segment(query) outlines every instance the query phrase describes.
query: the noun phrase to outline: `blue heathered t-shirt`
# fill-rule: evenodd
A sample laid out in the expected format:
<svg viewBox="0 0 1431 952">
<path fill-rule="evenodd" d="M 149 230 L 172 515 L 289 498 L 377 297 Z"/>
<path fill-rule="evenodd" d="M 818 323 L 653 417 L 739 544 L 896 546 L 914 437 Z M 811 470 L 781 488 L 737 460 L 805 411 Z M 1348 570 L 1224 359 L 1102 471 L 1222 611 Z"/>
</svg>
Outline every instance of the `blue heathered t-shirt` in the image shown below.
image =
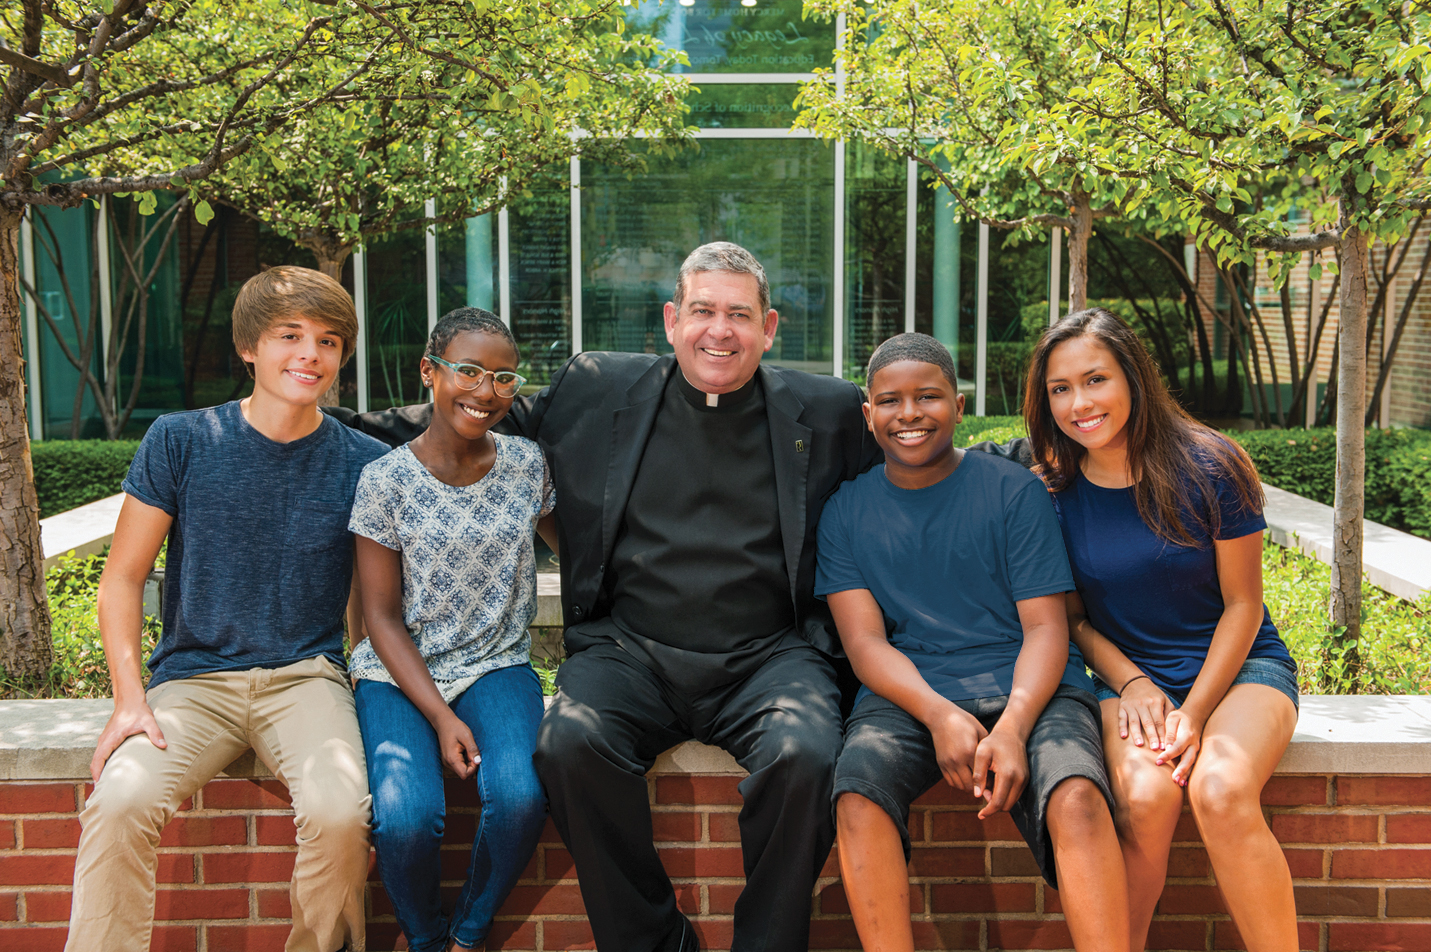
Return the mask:
<svg viewBox="0 0 1431 952">
<path fill-rule="evenodd" d="M 347 527 L 361 468 L 388 451 L 385 445 L 324 415 L 317 431 L 287 444 L 269 440 L 245 420 L 237 400 L 214 408 L 163 415 L 152 424 L 121 486 L 126 493 L 175 517 L 168 537 L 161 640 L 149 660 L 150 688 L 167 681 L 223 670 L 279 667 L 323 654 L 342 667 L 343 616 L 350 589 L 353 560 L 353 541 Z"/>
<path fill-rule="evenodd" d="M 1009 695 L 1023 636 L 1016 601 L 1070 591 L 1074 584 L 1049 496 L 1042 482 L 1018 464 L 982 453 L 968 451 L 953 474 L 933 486 L 908 491 L 891 484 L 881 464 L 842 486 L 825 506 L 818 528 L 818 557 L 815 593 L 819 596 L 855 589 L 868 589 L 882 609 L 890 643 L 910 659 L 933 690 L 952 701 Z M 1092 691 L 1080 652 L 1071 644 L 1063 684 Z"/>
<path fill-rule="evenodd" d="M 1187 528 L 1199 541 L 1199 547 L 1180 546 L 1160 539 L 1138 514 L 1134 487 L 1110 489 L 1093 485 L 1081 472 L 1068 487 L 1053 497 L 1079 592 L 1093 627 L 1112 641 L 1162 690 L 1185 697 L 1201 669 L 1224 606 L 1211 535 L 1189 521 Z M 1217 539 L 1234 539 L 1262 531 L 1267 525 L 1260 511 L 1245 511 L 1232 481 L 1212 470 L 1211 477 L 1221 517 Z M 1247 657 L 1292 659 L 1264 605 L 1263 620 Z"/>
</svg>

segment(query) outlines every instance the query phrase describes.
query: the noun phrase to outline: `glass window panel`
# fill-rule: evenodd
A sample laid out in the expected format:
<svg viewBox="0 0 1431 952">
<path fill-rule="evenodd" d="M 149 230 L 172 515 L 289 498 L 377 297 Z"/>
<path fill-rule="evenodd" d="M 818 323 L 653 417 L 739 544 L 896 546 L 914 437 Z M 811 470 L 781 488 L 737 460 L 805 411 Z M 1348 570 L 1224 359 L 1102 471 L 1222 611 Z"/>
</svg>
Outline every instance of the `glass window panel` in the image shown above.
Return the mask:
<svg viewBox="0 0 1431 952">
<path fill-rule="evenodd" d="M 98 216 L 91 203 L 74 209 L 33 208 L 33 237 L 43 399 L 43 426 L 45 438 L 102 438 L 103 425 L 90 390 L 65 353 L 65 344 L 78 357 L 81 336 L 98 337 L 99 303 L 95 292 L 98 264 L 95 234 Z M 102 373 L 97 346 L 90 364 L 96 374 Z M 76 396 L 80 396 L 79 419 L 75 420 Z"/>
<path fill-rule="evenodd" d="M 571 202 L 568 176 L 553 176 L 509 207 L 509 222 L 512 328 L 524 359 L 521 370 L 531 390 L 545 385 L 571 352 Z"/>
<path fill-rule="evenodd" d="M 586 348 L 658 353 L 671 352 L 664 333 L 662 306 L 671 297 L 680 263 L 697 245 L 716 240 L 731 240 L 751 250 L 767 271 L 773 306 L 782 317 L 768 361 L 822 374 L 832 372 L 833 149 L 818 140 L 705 140 L 673 157 L 650 156 L 647 173 L 629 178 L 623 170 L 583 166 L 582 211 L 583 265 L 583 337 Z"/>
<path fill-rule="evenodd" d="M 114 313 L 119 323 L 132 322 L 119 360 L 118 405 L 124 407 L 134 389 L 134 374 L 139 365 L 139 310 L 144 309 L 144 353 L 136 403 L 122 437 L 138 439 L 157 416 L 183 407 L 185 370 L 179 298 L 180 286 L 179 259 L 182 251 L 178 241 L 185 223 L 182 217 L 160 218 L 178 199 L 162 193 L 158 197 L 159 214 L 142 217 L 134 199 L 112 199 L 111 264 L 115 292 Z M 125 249 L 134 263 L 137 276 L 125 266 Z"/>
<path fill-rule="evenodd" d="M 846 197 L 845 334 L 844 377 L 862 384 L 869 358 L 879 343 L 904 330 L 904 294 L 907 198 L 907 168 L 905 160 L 894 158 L 875 148 L 855 142 L 846 148 Z"/>
<path fill-rule="evenodd" d="M 627 13 L 627 22 L 634 28 L 656 35 L 668 48 L 687 51 L 690 67 L 675 67 L 678 72 L 712 73 L 741 72 L 806 72 L 832 64 L 835 33 L 834 22 L 802 18 L 802 0 L 761 0 L 748 6 L 737 0 L 696 0 L 676 2 L 669 0 L 644 0 Z"/>
<path fill-rule="evenodd" d="M 428 397 L 420 381 L 419 365 L 427 337 L 426 242 L 423 229 L 413 228 L 370 243 L 366 250 L 366 327 L 369 410 L 378 410 L 423 402 Z"/>
<path fill-rule="evenodd" d="M 690 94 L 686 100 L 691 110 L 689 119 L 692 124 L 704 128 L 789 128 L 795 117 L 794 99 L 799 87 L 791 84 L 706 84 Z"/>
<path fill-rule="evenodd" d="M 437 228 L 438 316 L 460 307 L 478 307 L 495 313 L 499 311 L 497 214 L 492 213 L 442 225 Z"/>
</svg>

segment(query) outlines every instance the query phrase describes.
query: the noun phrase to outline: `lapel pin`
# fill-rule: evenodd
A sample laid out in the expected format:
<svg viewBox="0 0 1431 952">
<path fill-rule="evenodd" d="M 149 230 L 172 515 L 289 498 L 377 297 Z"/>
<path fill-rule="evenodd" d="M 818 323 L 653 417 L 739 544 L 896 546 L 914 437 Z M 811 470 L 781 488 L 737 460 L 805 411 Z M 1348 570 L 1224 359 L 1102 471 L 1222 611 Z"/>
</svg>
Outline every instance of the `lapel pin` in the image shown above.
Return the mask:
<svg viewBox="0 0 1431 952">
<path fill-rule="evenodd" d="M 805 450 L 805 442 L 802 440 L 798 440 L 795 442 L 795 446 L 797 453 L 803 453 Z"/>
</svg>

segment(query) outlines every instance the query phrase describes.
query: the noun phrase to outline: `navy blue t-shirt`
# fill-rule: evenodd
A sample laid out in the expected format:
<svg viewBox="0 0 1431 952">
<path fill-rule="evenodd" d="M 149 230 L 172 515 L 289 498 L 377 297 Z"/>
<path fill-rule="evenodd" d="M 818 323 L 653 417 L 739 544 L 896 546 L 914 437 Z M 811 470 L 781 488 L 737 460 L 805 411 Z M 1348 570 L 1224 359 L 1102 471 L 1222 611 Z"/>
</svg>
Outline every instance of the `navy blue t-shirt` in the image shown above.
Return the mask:
<svg viewBox="0 0 1431 952">
<path fill-rule="evenodd" d="M 818 528 L 818 557 L 815 594 L 821 597 L 858 588 L 870 591 L 882 610 L 890 643 L 909 658 L 932 689 L 952 701 L 1009 695 L 1023 636 L 1016 601 L 1073 590 L 1073 580 L 1048 493 L 1041 481 L 1017 464 L 982 453 L 966 453 L 955 472 L 933 486 L 908 491 L 891 484 L 881 464 L 842 486 L 825 506 Z M 1062 683 L 1092 691 L 1080 652 L 1072 644 Z"/>
<path fill-rule="evenodd" d="M 1092 484 L 1081 472 L 1068 487 L 1053 497 L 1079 591 L 1093 627 L 1116 644 L 1162 690 L 1185 696 L 1201 670 L 1224 606 L 1211 534 L 1186 519 L 1188 530 L 1200 543 L 1194 548 L 1163 541 L 1140 517 L 1133 488 L 1106 489 Z M 1233 482 L 1208 464 L 1220 516 L 1218 540 L 1236 539 L 1267 528 L 1261 512 L 1245 510 Z M 1247 657 L 1292 659 L 1264 605 L 1263 620 Z"/>
<path fill-rule="evenodd" d="M 175 517 L 168 538 L 161 640 L 149 660 L 150 685 L 221 670 L 279 667 L 322 654 L 342 666 L 343 615 L 350 589 L 354 546 L 347 526 L 361 468 L 388 451 L 385 445 L 324 415 L 317 431 L 290 443 L 273 442 L 247 423 L 236 401 L 213 408 L 162 415 L 152 424 L 135 456 L 122 487 L 126 493 Z"/>
</svg>

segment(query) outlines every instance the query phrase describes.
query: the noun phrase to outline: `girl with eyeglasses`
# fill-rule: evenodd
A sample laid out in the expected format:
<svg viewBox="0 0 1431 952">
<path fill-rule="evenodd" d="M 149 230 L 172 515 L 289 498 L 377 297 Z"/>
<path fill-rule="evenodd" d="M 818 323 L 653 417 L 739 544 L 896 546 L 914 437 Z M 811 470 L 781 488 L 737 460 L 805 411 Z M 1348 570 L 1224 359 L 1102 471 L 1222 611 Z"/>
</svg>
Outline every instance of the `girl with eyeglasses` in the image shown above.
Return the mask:
<svg viewBox="0 0 1431 952">
<path fill-rule="evenodd" d="M 373 834 L 382 881 L 412 951 L 483 949 L 492 919 L 532 855 L 545 819 L 545 797 L 532 762 L 543 705 L 539 681 L 530 665 L 528 628 L 536 613 L 534 529 L 556 550 L 553 483 L 539 447 L 527 439 L 490 432 L 508 411 L 523 382 L 515 339 L 499 318 L 482 309 L 460 308 L 445 315 L 433 329 L 421 365 L 422 383 L 433 391 L 431 426 L 416 439 L 368 465 L 362 472 L 349 525 L 357 540 L 357 566 L 368 638 L 352 650 L 352 672 L 373 800 Z M 476 782 L 482 808 L 465 882 L 449 915 L 442 909 L 440 848 L 445 819 L 444 764 L 461 780 Z"/>
</svg>

